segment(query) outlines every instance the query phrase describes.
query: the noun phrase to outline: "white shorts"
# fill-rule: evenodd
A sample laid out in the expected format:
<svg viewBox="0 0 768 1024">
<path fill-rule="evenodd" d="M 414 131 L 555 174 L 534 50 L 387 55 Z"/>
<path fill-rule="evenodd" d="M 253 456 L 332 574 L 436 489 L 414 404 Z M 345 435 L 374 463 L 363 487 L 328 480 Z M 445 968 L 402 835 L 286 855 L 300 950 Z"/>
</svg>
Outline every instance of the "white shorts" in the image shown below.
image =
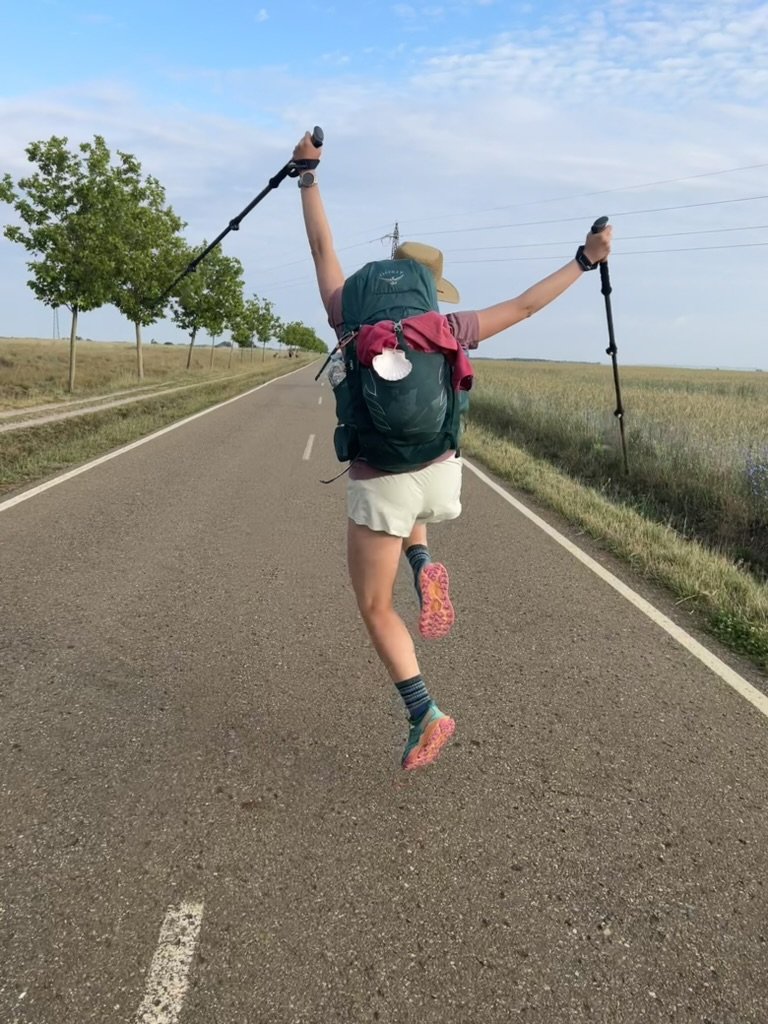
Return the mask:
<svg viewBox="0 0 768 1024">
<path fill-rule="evenodd" d="M 347 516 L 357 524 L 398 537 L 408 537 L 417 523 L 436 523 L 457 518 L 461 512 L 462 461 L 459 456 L 433 463 L 416 471 L 397 474 L 388 474 L 367 479 L 349 480 L 347 488 Z"/>
</svg>

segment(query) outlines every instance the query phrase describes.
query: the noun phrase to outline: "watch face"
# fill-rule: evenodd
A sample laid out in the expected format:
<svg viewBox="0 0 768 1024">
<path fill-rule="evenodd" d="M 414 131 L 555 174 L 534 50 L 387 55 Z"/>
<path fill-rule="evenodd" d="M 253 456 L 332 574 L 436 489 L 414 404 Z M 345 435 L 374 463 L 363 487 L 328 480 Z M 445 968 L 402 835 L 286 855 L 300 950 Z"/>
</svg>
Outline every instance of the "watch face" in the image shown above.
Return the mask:
<svg viewBox="0 0 768 1024">
<path fill-rule="evenodd" d="M 314 184 L 315 178 L 315 174 L 311 171 L 305 171 L 300 175 L 300 180 L 302 187 L 308 187 Z"/>
</svg>

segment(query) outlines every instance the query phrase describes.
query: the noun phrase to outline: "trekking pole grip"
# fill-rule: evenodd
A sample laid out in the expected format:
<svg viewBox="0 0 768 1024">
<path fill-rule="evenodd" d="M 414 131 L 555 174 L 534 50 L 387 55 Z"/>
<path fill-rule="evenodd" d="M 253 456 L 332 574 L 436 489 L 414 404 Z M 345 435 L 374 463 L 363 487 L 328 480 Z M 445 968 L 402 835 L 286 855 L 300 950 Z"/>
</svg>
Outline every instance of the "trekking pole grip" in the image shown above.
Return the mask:
<svg viewBox="0 0 768 1024">
<path fill-rule="evenodd" d="M 283 176 L 286 174 L 291 177 L 296 177 L 304 170 L 313 170 L 319 165 L 319 159 L 307 159 L 295 160 L 291 161 L 281 173 Z M 315 126 L 311 135 L 312 144 L 317 148 L 321 148 L 324 142 L 324 133 L 321 127 Z"/>
<path fill-rule="evenodd" d="M 601 287 L 602 294 L 607 298 L 610 294 L 612 290 L 610 280 L 607 259 L 599 264 L 600 271 Z M 602 232 L 608 224 L 609 218 L 606 216 L 601 216 L 592 224 L 591 233 L 598 234 Z"/>
</svg>

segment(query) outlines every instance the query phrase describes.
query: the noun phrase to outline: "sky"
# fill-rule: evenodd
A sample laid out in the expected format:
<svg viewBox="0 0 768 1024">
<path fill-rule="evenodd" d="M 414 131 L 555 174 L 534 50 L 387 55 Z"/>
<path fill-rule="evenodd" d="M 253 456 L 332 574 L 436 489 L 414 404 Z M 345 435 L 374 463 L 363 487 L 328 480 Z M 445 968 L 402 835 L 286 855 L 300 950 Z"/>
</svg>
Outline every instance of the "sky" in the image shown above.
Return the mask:
<svg viewBox="0 0 768 1024">
<path fill-rule="evenodd" d="M 112 151 L 131 152 L 162 184 L 192 246 L 216 237 L 286 163 L 303 131 L 320 124 L 326 140 L 318 176 L 344 272 L 389 255 L 395 223 L 402 238 L 434 244 L 445 253 L 445 275 L 461 292 L 461 303 L 442 310 L 481 308 L 514 296 L 570 260 L 597 216 L 608 215 L 614 228 L 611 305 L 620 364 L 768 369 L 768 4 L 749 0 L 608 0 L 604 2 L 469 0 L 242 2 L 28 0 L 6 13 L 0 83 L 0 171 L 17 179 L 32 169 L 24 150 L 30 142 L 64 135 L 72 148 L 101 134 Z M 222 246 L 245 266 L 246 293 L 270 299 L 282 320 L 302 320 L 330 344 L 334 342 L 317 293 L 295 181 L 287 179 L 260 202 Z M 483 343 L 477 355 L 608 362 L 605 308 L 597 274 L 588 274 L 537 316 Z M 55 317 L 28 289 L 27 252 L 4 237 L 0 239 L 0 336 L 52 337 Z M 133 329 L 112 306 L 80 315 L 78 334 L 96 340 L 133 340 Z M 184 342 L 183 334 L 167 319 L 145 329 L 145 340 Z M 0 204 L 0 224 L 15 223 L 13 208 Z M 70 314 L 61 309 L 58 332 L 68 334 Z"/>
</svg>

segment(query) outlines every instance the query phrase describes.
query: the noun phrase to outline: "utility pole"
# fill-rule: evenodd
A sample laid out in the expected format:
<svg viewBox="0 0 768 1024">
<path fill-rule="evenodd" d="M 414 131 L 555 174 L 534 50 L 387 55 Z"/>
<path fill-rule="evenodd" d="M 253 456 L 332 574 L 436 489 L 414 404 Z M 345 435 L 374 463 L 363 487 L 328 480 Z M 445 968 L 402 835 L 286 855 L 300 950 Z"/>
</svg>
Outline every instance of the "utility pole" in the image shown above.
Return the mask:
<svg viewBox="0 0 768 1024">
<path fill-rule="evenodd" d="M 392 240 L 391 258 L 394 258 L 397 249 L 399 245 L 399 225 L 396 221 L 392 235 L 390 236 Z"/>
</svg>

